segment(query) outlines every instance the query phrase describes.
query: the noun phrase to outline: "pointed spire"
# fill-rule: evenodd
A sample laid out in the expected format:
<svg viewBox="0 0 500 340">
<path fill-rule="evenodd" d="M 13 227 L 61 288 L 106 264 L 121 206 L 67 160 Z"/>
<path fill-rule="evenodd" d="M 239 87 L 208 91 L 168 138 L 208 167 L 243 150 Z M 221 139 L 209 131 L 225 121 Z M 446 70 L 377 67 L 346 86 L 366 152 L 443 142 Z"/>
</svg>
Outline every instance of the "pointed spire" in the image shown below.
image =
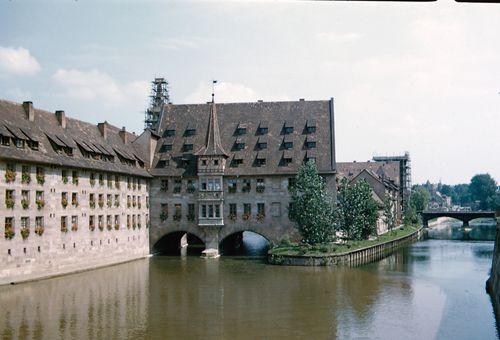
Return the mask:
<svg viewBox="0 0 500 340">
<path fill-rule="evenodd" d="M 224 156 L 228 157 L 227 153 L 224 149 L 221 142 L 220 138 L 220 134 L 218 122 L 217 115 L 216 107 L 213 94 L 212 93 L 212 98 L 210 114 L 209 118 L 206 138 L 205 142 L 205 146 L 200 149 L 195 155 L 218 156 Z"/>
</svg>

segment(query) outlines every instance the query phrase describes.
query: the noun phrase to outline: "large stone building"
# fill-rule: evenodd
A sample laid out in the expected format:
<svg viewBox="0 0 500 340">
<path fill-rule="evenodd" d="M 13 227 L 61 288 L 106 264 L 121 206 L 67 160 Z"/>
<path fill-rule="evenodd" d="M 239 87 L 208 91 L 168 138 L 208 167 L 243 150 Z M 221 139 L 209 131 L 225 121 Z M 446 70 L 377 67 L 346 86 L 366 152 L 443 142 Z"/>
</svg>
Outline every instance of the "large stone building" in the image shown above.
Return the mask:
<svg viewBox="0 0 500 340">
<path fill-rule="evenodd" d="M 105 122 L 95 125 L 66 117 L 64 111 L 49 112 L 33 108 L 31 101 L 21 104 L 0 100 L 0 226 L 5 234 L 0 239 L 0 284 L 56 275 L 122 262 L 142 257 L 161 249 L 163 240 L 171 234 L 192 234 L 204 244 L 206 256 L 217 256 L 220 243 L 229 236 L 252 230 L 273 242 L 279 242 L 285 237 L 298 238 L 297 232 L 288 218 L 289 188 L 300 165 L 307 160 L 315 161 L 329 191 L 336 195 L 333 99 L 324 101 L 257 102 L 253 103 L 180 105 L 165 104 L 156 130 L 146 129 L 139 137 Z"/>
<path fill-rule="evenodd" d="M 125 261 L 149 255 L 149 190 L 148 155 L 143 150 L 148 144 L 151 135 L 146 133 L 138 137 L 105 123 L 94 125 L 66 117 L 64 111 L 48 112 L 34 108 L 31 102 L 20 104 L 0 100 L 0 225 L 4 233 L 0 239 L 0 284 L 56 275 Z"/>
<path fill-rule="evenodd" d="M 289 186 L 294 179 L 299 166 L 308 160 L 314 161 L 332 196 L 336 195 L 335 165 L 334 117 L 333 99 L 324 101 L 266 102 L 219 104 L 211 103 L 195 105 L 165 105 L 157 133 L 161 136 L 157 146 L 151 172 L 154 178 L 151 185 L 151 214 L 152 228 L 150 236 L 153 251 L 158 250 L 157 244 L 165 235 L 175 232 L 188 232 L 198 237 L 206 245 L 206 255 L 217 256 L 219 244 L 227 237 L 245 231 L 253 231 L 273 242 L 279 242 L 283 237 L 298 238 L 297 232 L 288 216 Z"/>
</svg>

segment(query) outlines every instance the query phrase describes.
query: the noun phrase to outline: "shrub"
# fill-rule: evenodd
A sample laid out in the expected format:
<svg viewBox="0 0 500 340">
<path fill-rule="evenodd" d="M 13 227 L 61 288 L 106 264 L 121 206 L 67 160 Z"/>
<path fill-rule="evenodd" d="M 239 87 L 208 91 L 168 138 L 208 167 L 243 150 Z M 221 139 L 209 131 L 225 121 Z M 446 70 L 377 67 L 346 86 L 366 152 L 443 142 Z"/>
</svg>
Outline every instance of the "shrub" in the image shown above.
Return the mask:
<svg viewBox="0 0 500 340">
<path fill-rule="evenodd" d="M 23 240 L 27 238 L 28 238 L 28 237 L 30 233 L 30 229 L 28 227 L 24 227 L 20 229 L 21 237 L 22 235 Z"/>
<path fill-rule="evenodd" d="M 36 235 L 37 234 L 39 236 L 41 236 L 44 232 L 44 227 L 42 226 L 36 226 L 34 231 Z"/>
</svg>

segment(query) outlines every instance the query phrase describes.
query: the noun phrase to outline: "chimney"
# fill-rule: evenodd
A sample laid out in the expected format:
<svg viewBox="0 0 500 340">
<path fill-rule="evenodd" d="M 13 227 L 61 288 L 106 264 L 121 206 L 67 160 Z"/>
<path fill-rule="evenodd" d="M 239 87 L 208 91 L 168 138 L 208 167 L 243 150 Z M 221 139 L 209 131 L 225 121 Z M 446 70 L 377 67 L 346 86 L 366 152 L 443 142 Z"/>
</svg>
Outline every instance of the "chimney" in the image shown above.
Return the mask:
<svg viewBox="0 0 500 340">
<path fill-rule="evenodd" d="M 106 121 L 102 123 L 98 123 L 98 128 L 102 136 L 106 141 L 107 137 L 107 131 L 108 125 L 107 121 Z"/>
<path fill-rule="evenodd" d="M 59 123 L 62 128 L 66 128 L 66 122 L 65 111 L 61 110 L 58 110 L 54 112 Z"/>
<path fill-rule="evenodd" d="M 124 144 L 126 144 L 128 141 L 126 129 L 125 127 L 122 127 L 121 131 L 119 131 L 119 135 L 121 138 Z"/>
<path fill-rule="evenodd" d="M 25 101 L 23 102 L 23 106 L 26 116 L 26 118 L 30 121 L 34 121 L 34 112 L 33 103 L 30 101 Z"/>
</svg>

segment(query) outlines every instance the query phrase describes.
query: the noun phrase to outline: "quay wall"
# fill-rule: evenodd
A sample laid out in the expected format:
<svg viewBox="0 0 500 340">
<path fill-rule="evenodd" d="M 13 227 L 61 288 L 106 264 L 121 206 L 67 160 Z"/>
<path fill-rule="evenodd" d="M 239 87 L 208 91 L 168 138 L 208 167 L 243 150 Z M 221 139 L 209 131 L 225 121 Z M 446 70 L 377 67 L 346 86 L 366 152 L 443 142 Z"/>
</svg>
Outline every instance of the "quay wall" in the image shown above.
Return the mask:
<svg viewBox="0 0 500 340">
<path fill-rule="evenodd" d="M 420 240 L 423 234 L 423 228 L 419 228 L 418 230 L 411 234 L 400 238 L 371 246 L 343 253 L 330 255 L 302 256 L 298 255 L 280 255 L 272 254 L 268 255 L 268 262 L 271 264 L 297 266 L 328 266 L 345 265 L 353 267 L 376 261 L 388 256 L 397 249 Z"/>
<path fill-rule="evenodd" d="M 493 305 L 495 314 L 497 321 L 497 327 L 499 327 L 500 317 L 500 211 L 497 211 L 495 215 L 496 219 L 496 234 L 492 262 L 492 266 L 489 278 L 486 283 L 486 289 L 490 295 Z"/>
</svg>

